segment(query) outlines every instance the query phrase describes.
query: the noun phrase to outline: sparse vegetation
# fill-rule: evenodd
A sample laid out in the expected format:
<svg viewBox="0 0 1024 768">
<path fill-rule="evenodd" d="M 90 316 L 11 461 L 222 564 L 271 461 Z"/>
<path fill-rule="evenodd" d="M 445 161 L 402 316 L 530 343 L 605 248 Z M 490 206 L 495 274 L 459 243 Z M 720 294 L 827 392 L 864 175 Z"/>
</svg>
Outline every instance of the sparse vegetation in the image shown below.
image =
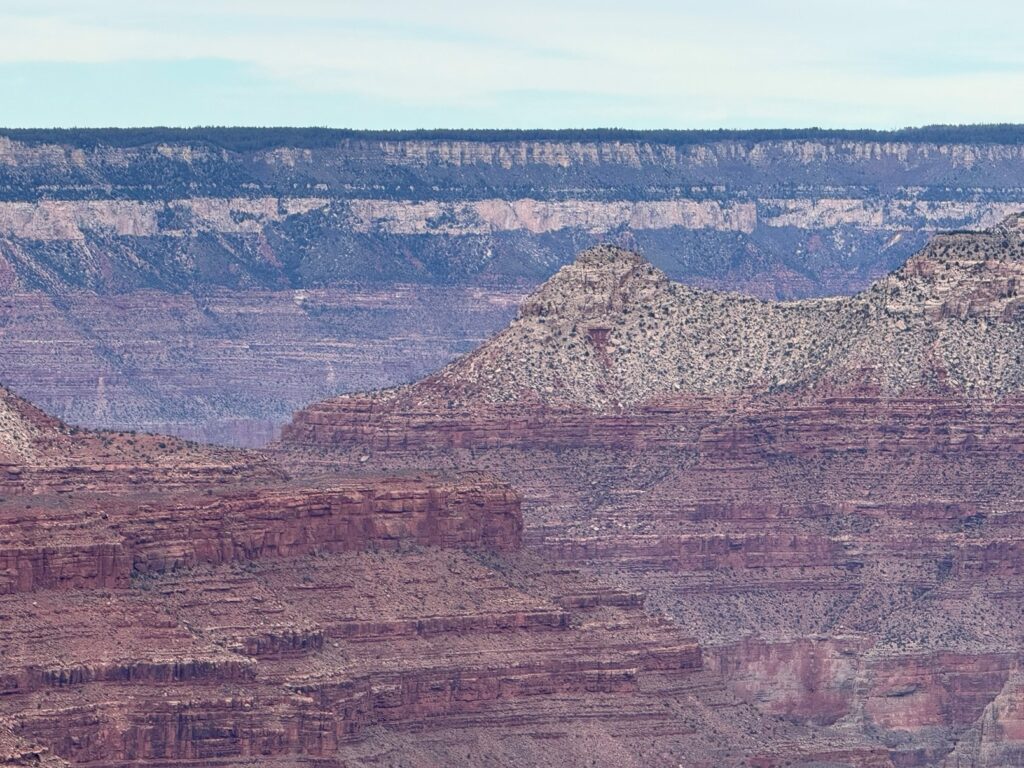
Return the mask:
<svg viewBox="0 0 1024 768">
<path fill-rule="evenodd" d="M 936 125 L 887 130 L 805 128 L 801 129 L 633 130 L 614 128 L 583 129 L 489 130 L 439 129 L 431 130 L 361 130 L 312 127 L 304 128 L 265 127 L 261 128 L 212 126 L 203 127 L 0 129 L 0 136 L 28 143 L 63 143 L 85 148 L 102 147 L 136 147 L 162 143 L 202 144 L 239 152 L 260 150 L 283 146 L 308 149 L 333 147 L 346 140 L 393 141 L 432 140 L 504 142 L 513 141 L 633 142 L 640 141 L 680 146 L 717 141 L 747 141 L 840 140 L 847 141 L 1024 144 L 1024 126 L 1017 124 L 992 124 L 988 125 Z"/>
<path fill-rule="evenodd" d="M 1016 363 L 1024 351 L 1020 289 L 1024 282 L 1024 247 L 1017 219 L 989 232 L 941 236 L 903 267 L 854 297 L 771 303 L 735 294 L 700 290 L 673 283 L 636 254 L 608 245 L 592 249 L 564 268 L 526 301 L 514 323 L 483 348 L 446 368 L 432 380 L 449 401 L 460 405 L 477 398 L 490 402 L 512 402 L 528 393 L 555 405 L 579 405 L 599 410 L 620 408 L 678 391 L 701 395 L 784 391 L 818 386 L 871 385 L 891 394 L 953 387 L 963 392 L 997 394 L 1024 388 L 1024 373 Z"/>
</svg>

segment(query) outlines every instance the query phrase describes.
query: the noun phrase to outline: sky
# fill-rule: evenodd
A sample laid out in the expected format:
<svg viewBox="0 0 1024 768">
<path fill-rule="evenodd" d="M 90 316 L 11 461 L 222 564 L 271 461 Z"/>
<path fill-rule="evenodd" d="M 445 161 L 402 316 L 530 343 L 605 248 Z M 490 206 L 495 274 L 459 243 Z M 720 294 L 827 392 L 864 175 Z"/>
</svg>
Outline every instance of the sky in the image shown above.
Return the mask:
<svg viewBox="0 0 1024 768">
<path fill-rule="evenodd" d="M 517 0 L 503 3 L 454 0 L 287 0 L 0 0 L 0 125 L 8 127 L 259 125 L 364 128 L 705 128 L 804 127 L 888 128 L 939 123 L 1024 122 L 1024 2 L 1001 0 L 762 0 L 678 0 Z"/>
</svg>

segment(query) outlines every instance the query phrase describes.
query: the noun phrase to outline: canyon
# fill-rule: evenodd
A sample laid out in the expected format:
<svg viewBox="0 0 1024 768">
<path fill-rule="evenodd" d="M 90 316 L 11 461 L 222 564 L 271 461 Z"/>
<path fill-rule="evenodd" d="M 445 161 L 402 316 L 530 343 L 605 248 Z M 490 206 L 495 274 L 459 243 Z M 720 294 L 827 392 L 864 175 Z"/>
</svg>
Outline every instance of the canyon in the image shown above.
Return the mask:
<svg viewBox="0 0 1024 768">
<path fill-rule="evenodd" d="M 605 241 L 637 250 L 672 278 L 697 287 L 739 290 L 765 299 L 851 294 L 901 264 L 937 230 L 992 226 L 1024 205 L 1024 144 L 1013 130 L 953 128 L 896 132 L 763 131 L 759 132 L 370 132 L 256 129 L 73 131 L 0 130 L 0 382 L 63 420 L 85 427 L 152 431 L 251 448 L 270 441 L 296 408 L 334 395 L 413 381 L 477 346 L 512 320 L 519 302 L 580 250 Z"/>
<path fill-rule="evenodd" d="M 0 766 L 235 768 L 536 765 L 776 768 L 1000 768 L 1024 762 L 1024 568 L 1024 220 L 1011 194 L 1017 144 L 938 144 L 923 135 L 876 138 L 828 135 L 611 138 L 287 135 L 297 146 L 171 131 L 162 141 L 146 133 L 11 132 L 0 144 L 0 253 L 4 262 L 3 362 L 47 397 L 0 387 Z M 805 261 L 795 280 L 785 247 L 763 262 L 749 244 L 785 231 L 787 238 L 860 237 Z M 730 237 L 731 268 L 685 272 L 718 237 Z M 871 169 L 875 184 L 858 192 L 820 194 L 839 175 Z M 724 187 L 713 196 L 670 185 L 711 168 Z M 278 437 L 260 449 L 196 443 L 181 435 L 252 445 Z M 310 398 L 282 427 L 283 408 Z M 916 172 L 932 186 L 905 187 Z"/>
<path fill-rule="evenodd" d="M 646 612 L 671 619 L 700 643 L 705 668 L 762 717 L 775 717 L 802 729 L 802 750 L 760 737 L 781 760 L 748 750 L 739 764 L 774 764 L 933 766 L 1006 766 L 1020 763 L 1021 568 L 1021 424 L 1024 220 L 1015 215 L 984 231 L 940 234 L 899 269 L 851 297 L 775 302 L 677 285 L 637 254 L 607 245 L 585 252 L 525 300 L 515 320 L 480 348 L 416 383 L 371 393 L 343 395 L 297 412 L 275 449 L 296 464 L 410 472 L 420 467 L 486 471 L 507 480 L 522 494 L 524 548 L 552 568 L 568 567 L 621 589 L 643 592 Z M 842 736 L 845 751 L 822 746 Z"/>
<path fill-rule="evenodd" d="M 393 472 L 338 471 L 265 453 L 202 446 L 169 437 L 88 431 L 68 426 L 3 391 L 2 463 L 5 480 L 0 512 L 0 766 L 84 766 L 503 765 L 515 761 L 577 765 L 737 764 L 753 753 L 767 766 L 781 755 L 875 755 L 842 734 L 819 736 L 810 728 L 762 713 L 728 688 L 726 676 L 706 663 L 701 645 L 674 622 L 646 611 L 644 593 L 619 587 L 525 546 L 520 493 L 504 481 L 479 471 Z"/>
</svg>

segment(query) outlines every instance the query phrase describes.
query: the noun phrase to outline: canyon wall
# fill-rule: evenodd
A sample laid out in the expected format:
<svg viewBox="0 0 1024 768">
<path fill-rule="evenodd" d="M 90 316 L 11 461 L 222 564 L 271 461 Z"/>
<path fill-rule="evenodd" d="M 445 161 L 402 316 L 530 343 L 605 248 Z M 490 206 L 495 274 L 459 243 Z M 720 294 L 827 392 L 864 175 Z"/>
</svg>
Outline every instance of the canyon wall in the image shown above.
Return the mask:
<svg viewBox="0 0 1024 768">
<path fill-rule="evenodd" d="M 425 480 L 336 481 L 326 488 L 302 487 L 161 496 L 153 499 L 135 496 L 125 505 L 116 499 L 81 497 L 74 503 L 59 501 L 44 496 L 1 510 L 4 534 L 0 544 L 0 594 L 49 589 L 128 587 L 132 578 L 211 564 L 367 549 L 395 550 L 409 544 L 461 547 L 484 547 L 497 551 L 516 549 L 522 536 L 518 496 L 505 485 L 485 478 L 456 484 Z M 37 535 L 45 527 L 46 537 Z"/>
<path fill-rule="evenodd" d="M 90 432 L 68 427 L 0 388 L 4 470 L 18 480 L 0 499 L 0 766 L 238 765 L 284 768 L 308 762 L 330 766 L 378 765 L 398 754 L 415 764 L 477 765 L 480 758 L 504 764 L 511 753 L 540 763 L 544 754 L 565 765 L 623 765 L 669 764 L 689 753 L 717 764 L 733 755 L 716 738 L 723 726 L 751 750 L 766 721 L 704 669 L 702 647 L 673 624 L 644 613 L 642 596 L 562 569 L 555 575 L 523 558 L 521 498 L 509 485 L 484 474 L 374 476 L 354 470 L 344 475 L 267 455 L 191 444 L 170 437 Z"/>
<path fill-rule="evenodd" d="M 197 445 L 170 437 L 74 429 L 0 388 L 0 764 L 283 768 L 400 765 L 721 766 L 725 768 L 983 768 L 1017 763 L 1023 750 L 1021 665 L 1024 645 L 1024 443 L 1022 439 L 1024 217 L 1012 216 L 984 232 L 938 236 L 900 269 L 852 297 L 771 302 L 677 285 L 638 255 L 605 245 L 582 254 L 528 297 L 509 326 L 468 355 L 411 385 L 327 400 L 298 412 L 278 443 L 260 452 Z"/>
<path fill-rule="evenodd" d="M 319 451 L 332 450 L 331 465 L 365 463 L 379 471 L 422 466 L 483 467 L 510 480 L 523 494 L 524 544 L 552 572 L 569 567 L 646 595 L 647 611 L 668 615 L 700 641 L 706 663 L 733 694 L 765 714 L 808 727 L 819 740 L 840 733 L 859 736 L 858 757 L 818 757 L 824 765 L 970 766 L 1013 765 L 1022 745 L 1014 714 L 1022 705 L 1017 669 L 1021 662 L 1024 531 L 1020 523 L 1022 450 L 1017 402 L 957 406 L 924 398 L 899 402 L 865 394 L 845 400 L 772 410 L 757 402 L 735 409 L 705 401 L 688 408 L 686 418 L 665 409 L 596 421 L 557 420 L 520 412 L 514 430 L 457 412 L 449 429 L 435 423 L 423 431 L 393 414 L 337 411 L 331 427 L 310 430 L 301 413 L 284 435 L 292 450 L 316 463 Z M 336 429 L 345 420 L 356 429 Z"/>
<path fill-rule="evenodd" d="M 283 430 L 277 450 L 299 463 L 407 472 L 421 466 L 487 470 L 509 480 L 523 496 L 524 544 L 550 574 L 567 567 L 645 595 L 647 612 L 669 616 L 700 642 L 706 670 L 719 676 L 731 693 L 762 713 L 806 728 L 817 745 L 816 765 L 970 766 L 1015 765 L 1023 748 L 1020 731 L 1024 530 L 1023 351 L 1020 347 L 1024 219 L 1015 215 L 983 233 L 940 235 L 899 269 L 854 296 L 775 303 L 676 285 L 637 255 L 609 246 L 586 251 L 527 298 L 513 322 L 479 349 L 412 385 L 343 397 L 306 407 Z M 842 733 L 859 751 L 825 753 L 822 744 Z M 786 765 L 780 755 L 748 754 L 749 765 Z"/>
<path fill-rule="evenodd" d="M 1024 205 L 1024 146 L 1013 132 L 947 129 L 889 134 L 778 132 L 718 134 L 549 133 L 373 134 L 289 131 L 0 131 L 0 381 L 75 424 L 161 431 L 241 445 L 266 443 L 295 408 L 330 395 L 413 380 L 479 343 L 510 319 L 520 298 L 582 248 L 605 240 L 636 247 L 671 276 L 691 284 L 739 290 L 768 298 L 850 293 L 905 260 L 935 230 L 990 225 Z"/>
</svg>

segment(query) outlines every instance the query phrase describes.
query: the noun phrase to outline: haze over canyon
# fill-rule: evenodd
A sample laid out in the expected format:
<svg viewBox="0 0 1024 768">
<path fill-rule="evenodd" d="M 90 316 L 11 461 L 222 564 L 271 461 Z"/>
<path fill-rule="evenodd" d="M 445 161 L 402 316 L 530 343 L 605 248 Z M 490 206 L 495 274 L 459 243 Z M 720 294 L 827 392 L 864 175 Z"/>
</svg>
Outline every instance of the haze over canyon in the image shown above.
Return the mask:
<svg viewBox="0 0 1024 768">
<path fill-rule="evenodd" d="M 1024 206 L 1024 145 L 1013 129 L 944 128 L 897 132 L 465 132 L 379 133 L 276 129 L 0 131 L 0 380 L 47 411 L 81 426 L 158 431 L 238 445 L 263 445 L 303 405 L 335 394 L 411 381 L 476 346 L 511 320 L 521 299 L 584 248 L 607 241 L 637 250 L 668 275 L 691 285 L 736 290 L 767 299 L 851 294 L 902 263 L 937 230 L 991 226 Z"/>
<path fill-rule="evenodd" d="M 1004 0 L 903 2 L 521 0 L 515 4 L 398 0 L 178 0 L 174 2 L 3 0 L 0 12 L 0 768 L 1024 768 L 1024 111 L 1024 4 Z"/>
</svg>

